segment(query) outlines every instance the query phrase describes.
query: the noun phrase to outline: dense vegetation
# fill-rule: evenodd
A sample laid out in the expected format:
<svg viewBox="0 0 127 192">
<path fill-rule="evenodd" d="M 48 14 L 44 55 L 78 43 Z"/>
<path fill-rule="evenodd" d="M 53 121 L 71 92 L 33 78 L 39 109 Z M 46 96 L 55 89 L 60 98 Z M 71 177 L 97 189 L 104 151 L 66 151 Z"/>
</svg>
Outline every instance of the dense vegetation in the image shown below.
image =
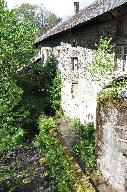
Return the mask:
<svg viewBox="0 0 127 192">
<path fill-rule="evenodd" d="M 20 19 L 15 15 L 14 11 L 10 11 L 7 7 L 5 2 L 2 0 L 0 3 L 0 51 L 1 49 L 0 56 L 0 114 L 0 135 L 1 139 L 0 141 L 1 153 L 8 150 L 19 143 L 24 134 L 24 128 L 29 125 L 32 120 L 36 121 L 39 115 L 45 110 L 48 114 L 51 109 L 54 113 L 54 109 L 58 107 L 59 103 L 55 101 L 56 97 L 60 97 L 55 88 L 57 81 L 61 82 L 58 73 L 57 75 L 55 59 L 53 57 L 48 59 L 45 64 L 37 64 L 33 63 L 34 57 L 36 52 L 33 46 L 38 31 L 28 19 Z M 51 97 L 52 90 L 57 92 Z M 53 107 L 50 106 L 53 104 Z"/>
<path fill-rule="evenodd" d="M 27 132 L 33 133 L 33 134 L 37 133 L 38 128 L 38 119 L 41 114 L 52 115 L 50 116 L 55 115 L 56 109 L 57 111 L 60 107 L 61 87 L 61 80 L 60 75 L 57 71 L 57 65 L 55 60 L 53 56 L 49 57 L 45 63 L 34 63 L 29 66 L 26 67 L 21 71 L 19 73 L 18 85 L 24 90 L 23 99 L 24 105 L 25 103 L 25 109 L 29 111 L 29 115 L 26 120 L 24 125 Z M 27 78 L 25 75 L 27 72 Z"/>
<path fill-rule="evenodd" d="M 38 29 L 39 34 L 40 33 L 44 33 L 45 32 L 56 25 L 57 24 L 62 20 L 61 18 L 57 18 L 57 16 L 52 12 L 46 9 L 42 3 L 40 6 L 36 4 L 34 4 L 24 3 L 19 6 L 14 8 L 13 11 L 16 16 L 18 19 L 19 20 L 23 22 L 24 21 L 30 21 L 34 28 Z"/>
<path fill-rule="evenodd" d="M 17 84 L 16 77 L 19 69 L 20 70 L 25 66 L 31 63 L 31 59 L 35 54 L 35 50 L 33 50 L 33 43 L 35 39 L 36 31 L 37 30 L 33 29 L 31 23 L 27 22 L 19 22 L 13 13 L 13 12 L 9 11 L 4 1 L 2 0 L 0 3 L 0 51 L 1 49 L 0 56 L 0 78 L 1 76 L 0 83 L 0 124 L 0 141 L 1 153 L 2 153 L 17 145 L 23 136 L 23 132 L 22 125 L 24 119 L 28 114 L 28 113 L 21 104 L 22 97 L 23 91 Z"/>
<path fill-rule="evenodd" d="M 57 63 L 54 57 L 51 55 L 45 63 L 35 63 L 34 59 L 36 52 L 33 46 L 36 37 L 38 33 L 38 30 L 43 23 L 37 20 L 37 26 L 34 25 L 37 19 L 36 15 L 37 7 L 26 4 L 11 11 L 8 9 L 4 0 L 0 0 L 0 78 L 0 145 L 0 156 L 2 157 L 10 151 L 14 150 L 19 147 L 23 140 L 30 137 L 30 139 L 38 133 L 35 140 L 35 144 L 38 149 L 45 160 L 42 163 L 47 170 L 48 174 L 52 180 L 55 191 L 69 192 L 72 191 L 84 191 L 77 177 L 75 168 L 71 165 L 70 156 L 66 148 L 61 143 L 57 135 L 57 128 L 52 118 L 51 117 L 47 118 L 43 115 L 54 116 L 60 108 L 61 90 L 61 79 L 60 74 L 57 70 Z M 95 168 L 95 163 L 94 147 L 95 143 L 95 131 L 92 125 L 82 125 L 79 121 L 75 121 L 73 125 L 80 137 L 80 144 L 74 147 L 75 153 L 79 155 L 88 168 Z M 5 184 L 7 181 L 7 186 L 13 192 L 13 186 L 10 187 L 10 182 L 5 178 L 9 178 L 15 175 L 17 167 L 13 167 L 13 169 L 2 169 L 0 176 L 0 181 Z M 101 55 L 98 54 L 98 61 L 95 54 L 96 59 L 92 69 L 95 73 L 95 68 L 98 69 L 99 59 L 102 59 L 103 54 Z M 53 26 L 51 18 L 54 17 L 50 14 L 45 18 L 45 22 L 50 23 L 49 28 Z M 103 53 L 106 54 L 107 49 L 105 41 L 102 47 Z M 111 61 L 108 56 L 109 64 L 105 68 L 107 69 L 112 60 Z M 55 19 L 56 23 L 58 22 L 57 18 L 54 16 Z M 20 182 L 19 178 L 16 182 Z M 27 10 L 33 10 L 30 12 Z"/>
<path fill-rule="evenodd" d="M 54 191 L 61 192 L 77 192 L 77 191 L 81 192 L 85 191 L 91 192 L 95 190 L 89 185 L 88 187 L 88 179 L 87 177 L 81 178 L 77 176 L 76 169 L 74 165 L 73 159 L 66 148 L 63 145 L 60 140 L 58 136 L 57 127 L 54 122 L 52 118 L 41 117 L 39 120 L 39 134 L 36 138 L 35 144 L 42 154 L 44 158 L 43 157 L 42 163 L 45 167 L 48 173 L 48 174 L 52 180 L 54 188 Z M 84 182 L 84 187 L 83 185 Z"/>
<path fill-rule="evenodd" d="M 18 149 L 21 150 L 21 146 L 25 138 L 31 137 L 35 136 L 35 132 L 37 132 L 38 128 L 38 117 L 43 113 L 51 114 L 55 114 L 55 110 L 57 110 L 60 106 L 60 85 L 61 83 L 60 76 L 56 69 L 56 63 L 55 59 L 51 56 L 45 63 L 37 63 L 33 62 L 36 54 L 36 50 L 34 48 L 34 42 L 37 35 L 38 31 L 28 19 L 21 20 L 15 15 L 14 11 L 10 11 L 7 7 L 5 2 L 2 0 L 0 3 L 0 51 L 1 49 L 0 56 L 0 114 L 0 158 L 1 156 L 0 163 L 4 160 L 5 161 L 10 162 L 10 155 L 15 156 L 17 153 Z M 1 166 L 0 181 L 0 187 L 2 190 L 7 189 L 10 191 L 15 191 L 15 187 L 17 187 L 23 184 L 23 174 L 22 172 L 19 178 L 15 178 L 15 177 L 19 171 L 20 163 L 18 159 L 13 166 Z"/>
<path fill-rule="evenodd" d="M 73 152 L 81 158 L 86 168 L 91 169 L 95 168 L 96 166 L 95 149 L 95 129 L 93 125 L 94 124 L 88 123 L 90 124 L 83 124 L 78 120 L 75 119 L 72 124 L 74 129 L 75 129 L 80 138 L 80 140 L 78 144 L 74 144 L 73 147 Z"/>
</svg>

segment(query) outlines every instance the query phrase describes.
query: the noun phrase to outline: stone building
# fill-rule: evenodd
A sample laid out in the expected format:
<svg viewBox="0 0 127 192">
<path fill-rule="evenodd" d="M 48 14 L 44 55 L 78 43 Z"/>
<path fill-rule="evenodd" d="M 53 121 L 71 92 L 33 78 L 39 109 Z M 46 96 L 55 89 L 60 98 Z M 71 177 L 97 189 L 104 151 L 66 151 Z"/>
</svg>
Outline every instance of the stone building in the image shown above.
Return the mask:
<svg viewBox="0 0 127 192">
<path fill-rule="evenodd" d="M 39 51 L 39 56 L 45 61 L 50 54 L 54 55 L 58 64 L 58 68 L 61 73 L 62 81 L 62 100 L 61 105 L 63 110 L 66 115 L 72 118 L 79 118 L 82 123 L 83 121 L 96 123 L 97 94 L 103 89 L 99 81 L 94 81 L 85 74 L 85 70 L 92 64 L 93 51 L 95 50 L 95 43 L 100 41 L 101 36 L 105 36 L 112 39 L 112 41 L 115 45 L 114 74 L 110 77 L 117 75 L 124 75 L 127 71 L 127 0 L 97 0 L 89 6 L 79 11 L 79 2 L 74 2 L 75 11 L 75 15 L 65 21 L 60 23 L 43 35 L 38 38 L 35 44 Z M 127 153 L 126 149 L 127 147 L 127 140 L 126 136 L 127 130 L 126 122 L 127 117 L 126 110 L 122 113 L 122 109 L 119 104 L 115 106 L 109 102 L 107 105 L 107 111 L 103 110 L 103 105 L 98 108 L 97 119 L 97 133 L 98 139 L 97 143 L 98 153 L 97 161 L 101 171 L 118 190 L 120 192 L 127 192 L 127 161 L 126 157 Z M 121 106 L 125 105 L 124 101 Z"/>
<path fill-rule="evenodd" d="M 74 118 L 74 117 L 78 118 L 82 121 L 95 122 L 96 116 L 96 98 L 97 94 L 101 89 L 99 83 L 91 81 L 88 77 L 84 75 L 84 70 L 87 66 L 91 64 L 92 60 L 92 53 L 94 49 L 95 42 L 98 42 L 103 35 L 110 38 L 110 36 L 117 45 L 115 69 L 120 72 L 124 73 L 127 69 L 126 60 L 127 62 L 127 21 L 126 23 L 127 15 L 127 0 L 96 0 L 93 4 L 79 11 L 79 3 L 77 2 L 74 3 L 75 11 L 75 15 L 71 17 L 67 20 L 60 23 L 56 26 L 43 35 L 38 38 L 35 44 L 39 51 L 39 56 L 43 59 L 41 60 L 46 60 L 49 55 L 52 54 L 56 57 L 58 64 L 58 69 L 60 70 L 62 78 L 62 100 L 61 105 L 63 110 L 67 116 Z"/>
</svg>

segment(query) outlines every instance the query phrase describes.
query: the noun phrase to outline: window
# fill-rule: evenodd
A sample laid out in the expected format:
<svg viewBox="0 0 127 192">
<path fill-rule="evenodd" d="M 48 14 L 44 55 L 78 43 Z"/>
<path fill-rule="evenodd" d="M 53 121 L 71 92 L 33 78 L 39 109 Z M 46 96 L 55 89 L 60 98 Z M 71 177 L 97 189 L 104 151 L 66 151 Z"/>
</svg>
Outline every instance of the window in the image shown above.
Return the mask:
<svg viewBox="0 0 127 192">
<path fill-rule="evenodd" d="M 76 47 L 76 42 L 74 40 L 72 43 L 72 47 Z"/>
<path fill-rule="evenodd" d="M 38 52 L 40 56 L 41 54 L 41 47 L 39 47 Z"/>
<path fill-rule="evenodd" d="M 127 60 L 127 45 L 118 45 L 116 49 L 116 59 L 115 57 L 116 63 L 116 70 L 119 68 L 121 68 L 123 72 L 126 70 Z"/>
<path fill-rule="evenodd" d="M 58 56 L 60 56 L 60 50 L 58 50 Z"/>
<path fill-rule="evenodd" d="M 76 47 L 77 45 L 77 41 L 75 40 L 73 40 L 72 45 L 72 47 Z"/>
<path fill-rule="evenodd" d="M 47 49 L 46 48 L 47 59 L 49 55 L 49 50 Z"/>
<path fill-rule="evenodd" d="M 76 82 L 77 83 L 72 83 L 72 90 L 71 88 L 72 99 L 75 99 L 78 95 L 78 83 Z"/>
<path fill-rule="evenodd" d="M 74 57 L 70 60 L 72 60 L 72 69 L 73 71 L 77 71 L 78 69 L 78 58 L 76 57 Z"/>
</svg>

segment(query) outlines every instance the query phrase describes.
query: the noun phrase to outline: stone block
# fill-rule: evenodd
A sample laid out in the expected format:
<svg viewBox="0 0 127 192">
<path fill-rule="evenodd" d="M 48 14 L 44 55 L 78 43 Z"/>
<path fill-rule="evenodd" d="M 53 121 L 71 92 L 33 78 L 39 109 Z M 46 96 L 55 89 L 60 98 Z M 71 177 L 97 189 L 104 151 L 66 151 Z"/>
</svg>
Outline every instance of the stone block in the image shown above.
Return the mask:
<svg viewBox="0 0 127 192">
<path fill-rule="evenodd" d="M 122 139 L 118 139 L 118 144 L 119 152 L 120 152 L 125 155 L 127 155 L 127 140 Z"/>
</svg>

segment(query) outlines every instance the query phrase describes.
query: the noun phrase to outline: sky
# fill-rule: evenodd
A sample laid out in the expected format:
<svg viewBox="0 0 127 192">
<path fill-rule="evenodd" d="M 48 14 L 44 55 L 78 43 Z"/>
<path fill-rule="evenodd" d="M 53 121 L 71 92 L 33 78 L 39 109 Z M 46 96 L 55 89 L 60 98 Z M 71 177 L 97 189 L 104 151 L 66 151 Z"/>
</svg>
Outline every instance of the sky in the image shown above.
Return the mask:
<svg viewBox="0 0 127 192">
<path fill-rule="evenodd" d="M 49 10 L 54 12 L 58 17 L 65 18 L 74 14 L 74 1 L 76 0 L 6 0 L 7 4 L 10 9 L 18 5 L 18 6 L 22 4 L 23 3 L 28 3 L 41 5 L 42 4 Z M 96 0 L 78 0 L 80 6 L 80 10 L 81 9 L 87 6 Z"/>
</svg>

